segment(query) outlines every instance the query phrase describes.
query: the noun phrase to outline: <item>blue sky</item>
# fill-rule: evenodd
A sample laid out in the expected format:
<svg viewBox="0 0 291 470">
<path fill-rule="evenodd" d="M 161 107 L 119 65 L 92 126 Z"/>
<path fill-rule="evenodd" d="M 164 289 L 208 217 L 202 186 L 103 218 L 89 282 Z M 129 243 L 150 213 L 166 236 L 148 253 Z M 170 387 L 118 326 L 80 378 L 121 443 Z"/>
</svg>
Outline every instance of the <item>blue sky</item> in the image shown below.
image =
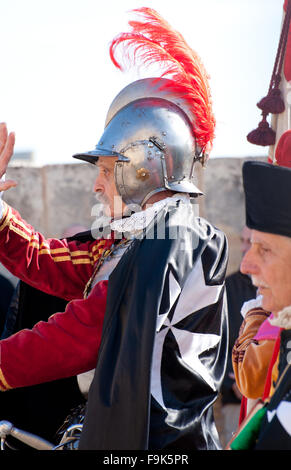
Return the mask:
<svg viewBox="0 0 291 470">
<path fill-rule="evenodd" d="M 209 73 L 217 125 L 216 134 L 212 156 L 257 156 L 266 155 L 268 149 L 249 144 L 246 139 L 247 133 L 256 127 L 261 117 L 256 104 L 267 92 L 277 49 L 281 27 L 283 0 L 147 0 L 106 0 L 1 0 L 0 34 L 1 52 L 0 97 L 0 120 L 7 122 L 8 128 L 16 132 L 16 151 L 33 151 L 36 165 L 63 163 L 72 163 L 72 154 L 93 148 L 102 134 L 106 112 L 112 100 L 122 87 L 143 75 L 122 73 L 115 69 L 109 60 L 108 45 L 111 39 L 121 31 L 126 31 L 130 10 L 143 6 L 153 7 L 181 32 L 191 47 L 199 53 Z"/>
</svg>

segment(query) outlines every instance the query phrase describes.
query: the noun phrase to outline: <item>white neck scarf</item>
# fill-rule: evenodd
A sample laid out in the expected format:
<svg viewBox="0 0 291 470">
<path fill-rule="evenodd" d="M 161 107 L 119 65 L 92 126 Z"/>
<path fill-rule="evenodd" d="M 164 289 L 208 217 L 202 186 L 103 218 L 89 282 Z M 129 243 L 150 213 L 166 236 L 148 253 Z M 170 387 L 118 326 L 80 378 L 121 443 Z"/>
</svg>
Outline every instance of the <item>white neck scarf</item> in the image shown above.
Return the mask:
<svg viewBox="0 0 291 470">
<path fill-rule="evenodd" d="M 159 201 L 153 204 L 144 210 L 135 213 L 130 216 L 131 217 L 115 220 L 110 224 L 111 229 L 114 231 L 126 233 L 133 235 L 137 234 L 144 230 L 152 221 L 157 213 L 166 206 L 175 204 L 177 201 L 181 201 L 186 204 L 191 204 L 189 195 L 178 193 L 171 197 L 166 198 Z"/>
</svg>

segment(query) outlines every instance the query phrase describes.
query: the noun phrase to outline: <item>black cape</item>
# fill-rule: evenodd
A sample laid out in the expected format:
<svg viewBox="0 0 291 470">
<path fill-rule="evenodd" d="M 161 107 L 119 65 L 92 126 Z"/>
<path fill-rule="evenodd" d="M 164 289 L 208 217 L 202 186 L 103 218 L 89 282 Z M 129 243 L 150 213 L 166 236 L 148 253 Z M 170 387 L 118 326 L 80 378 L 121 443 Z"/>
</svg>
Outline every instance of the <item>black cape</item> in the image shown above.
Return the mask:
<svg viewBox="0 0 291 470">
<path fill-rule="evenodd" d="M 261 425 L 257 442 L 255 446 L 255 450 L 291 450 L 291 368 L 291 329 L 281 331 L 280 352 L 278 370 L 279 373 L 275 391 L 267 407 L 266 412 Z"/>
<path fill-rule="evenodd" d="M 84 425 L 79 446 L 80 450 L 106 450 L 185 449 L 216 449 L 220 446 L 213 418 L 212 407 L 223 379 L 227 358 L 227 312 L 223 286 L 227 263 L 227 244 L 225 236 L 203 219 L 187 220 L 187 228 L 181 226 L 177 221 L 183 209 L 178 207 L 172 210 L 150 228 L 156 235 L 160 223 L 165 223 L 165 239 L 148 236 L 134 241 L 109 278 L 107 307 L 105 316 L 102 339 L 94 378 L 90 388 Z M 207 369 L 215 385 L 215 391 L 199 373 L 184 362 L 171 327 L 165 337 L 161 361 L 161 378 L 164 407 L 151 396 L 151 371 L 157 318 L 166 311 L 170 301 L 169 279 L 171 275 L 182 290 L 190 272 L 201 261 L 203 270 L 201 276 L 205 286 L 221 286 L 219 299 L 199 309 L 193 304 L 193 311 L 174 326 L 205 337 L 209 335 L 220 335 L 220 341 L 199 356 L 199 360 Z M 171 236 L 173 227 L 181 229 L 178 238 Z M 170 321 L 175 306 L 169 314 Z M 191 286 L 195 293 L 195 285 Z"/>
</svg>

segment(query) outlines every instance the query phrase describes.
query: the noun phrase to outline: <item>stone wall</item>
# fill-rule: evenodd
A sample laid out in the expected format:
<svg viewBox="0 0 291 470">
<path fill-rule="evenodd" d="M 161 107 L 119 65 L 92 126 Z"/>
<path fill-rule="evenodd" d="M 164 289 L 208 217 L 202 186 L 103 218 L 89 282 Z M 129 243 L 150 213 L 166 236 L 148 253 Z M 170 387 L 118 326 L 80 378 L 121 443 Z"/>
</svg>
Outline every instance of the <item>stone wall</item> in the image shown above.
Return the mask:
<svg viewBox="0 0 291 470">
<path fill-rule="evenodd" d="M 50 165 L 42 167 L 11 167 L 7 172 L 7 178 L 12 178 L 18 182 L 18 186 L 5 194 L 5 201 L 20 212 L 22 217 L 47 237 L 61 237 L 65 229 L 73 224 L 80 224 L 89 228 L 94 220 L 91 214 L 92 208 L 96 202 L 92 189 L 96 174 L 95 168 L 89 164 L 79 164 Z M 200 200 L 200 214 L 225 232 L 229 240 L 230 250 L 230 258 L 228 272 L 234 271 L 239 265 L 240 259 L 239 238 L 241 229 L 244 223 L 244 200 L 241 173 L 243 162 L 249 158 L 216 158 L 209 161 L 205 170 L 197 167 L 198 185 L 205 194 Z"/>
<path fill-rule="evenodd" d="M 229 242 L 230 254 L 228 269 L 228 273 L 232 272 L 238 268 L 241 260 L 240 241 L 240 234 L 245 222 L 245 215 L 244 194 L 242 182 L 242 167 L 244 162 L 254 158 L 217 158 L 209 161 L 207 168 L 203 172 L 203 178 L 202 176 L 204 194 L 203 209 L 203 216 L 212 223 L 226 233 Z M 256 160 L 267 161 L 267 158 L 256 158 Z"/>
</svg>

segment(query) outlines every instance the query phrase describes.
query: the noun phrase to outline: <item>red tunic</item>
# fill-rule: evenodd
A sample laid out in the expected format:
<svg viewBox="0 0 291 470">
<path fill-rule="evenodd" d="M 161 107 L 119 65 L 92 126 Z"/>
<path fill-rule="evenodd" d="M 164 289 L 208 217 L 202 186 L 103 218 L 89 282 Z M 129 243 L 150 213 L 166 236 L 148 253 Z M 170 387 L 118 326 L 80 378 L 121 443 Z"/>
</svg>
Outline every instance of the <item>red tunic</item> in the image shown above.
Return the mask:
<svg viewBox="0 0 291 470">
<path fill-rule="evenodd" d="M 77 241 L 68 242 L 64 240 L 46 239 L 23 220 L 15 210 L 5 204 L 5 212 L 0 224 L 0 260 L 7 269 L 23 281 L 49 294 L 63 298 L 69 301 L 65 312 L 53 314 L 47 322 L 40 322 L 31 330 L 23 330 L 0 342 L 0 390 L 32 385 L 75 375 L 89 370 L 95 367 L 99 348 L 106 305 L 107 281 L 102 281 L 95 285 L 87 299 L 83 299 L 84 288 L 93 271 L 94 265 L 106 247 L 113 242 L 106 240 L 95 240 L 91 242 L 81 243 Z"/>
</svg>

